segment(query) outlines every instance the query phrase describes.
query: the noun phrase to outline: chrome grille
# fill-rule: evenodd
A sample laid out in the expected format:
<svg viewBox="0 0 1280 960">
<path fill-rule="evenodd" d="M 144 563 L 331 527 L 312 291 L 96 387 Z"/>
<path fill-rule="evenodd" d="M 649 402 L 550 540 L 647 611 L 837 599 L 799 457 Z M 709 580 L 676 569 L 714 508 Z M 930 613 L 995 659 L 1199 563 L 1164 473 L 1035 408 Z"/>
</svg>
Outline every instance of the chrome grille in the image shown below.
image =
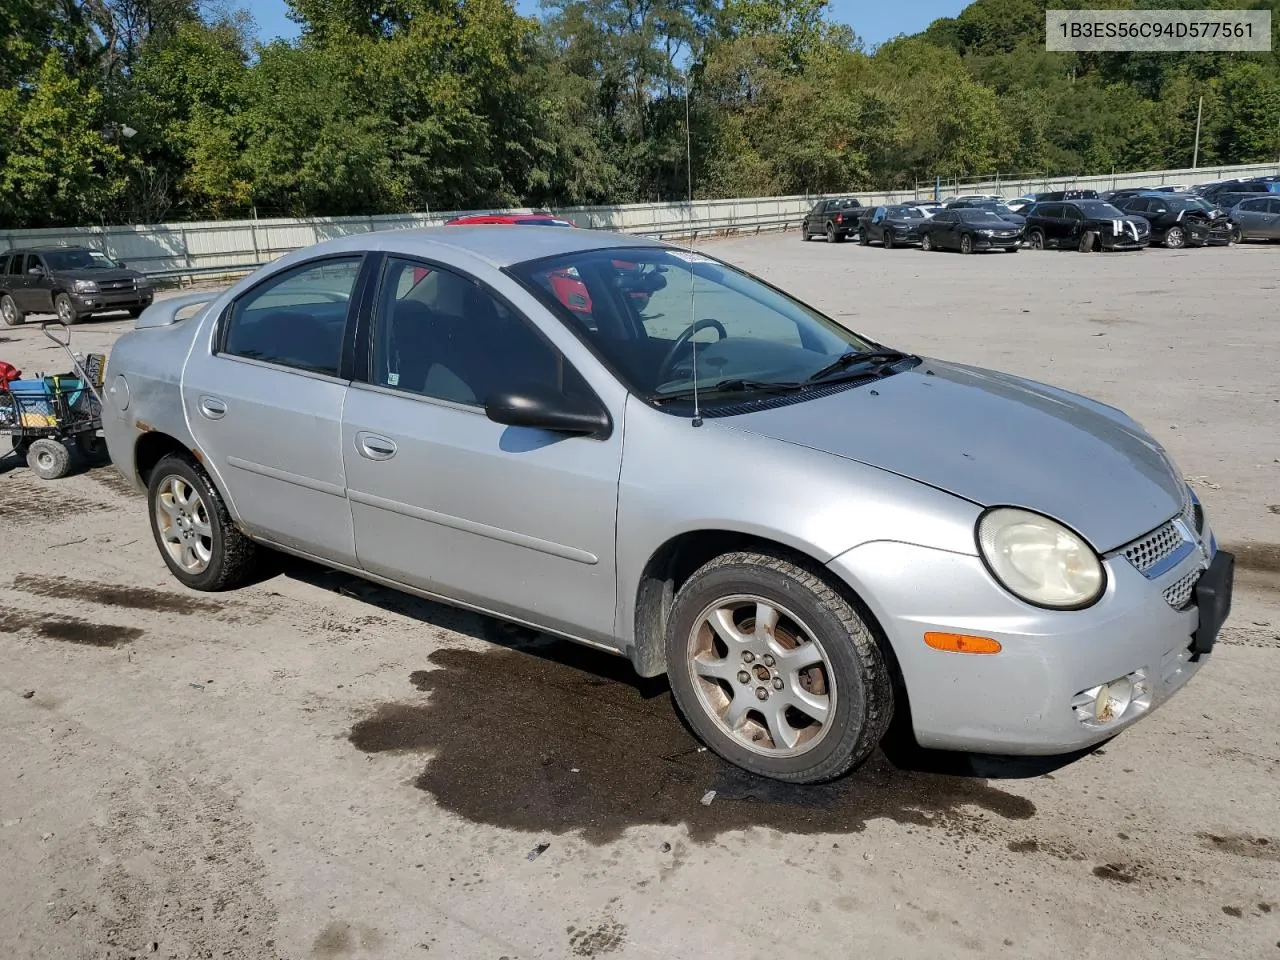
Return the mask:
<svg viewBox="0 0 1280 960">
<path fill-rule="evenodd" d="M 1186 542 L 1181 529 L 1171 520 L 1151 533 L 1123 548 L 1122 553 L 1133 566 L 1144 574 L 1177 551 Z"/>
<path fill-rule="evenodd" d="M 1163 596 L 1172 608 L 1179 610 L 1186 608 L 1189 604 L 1196 584 L 1204 570 L 1197 569 L 1182 577 L 1163 591 Z"/>
</svg>

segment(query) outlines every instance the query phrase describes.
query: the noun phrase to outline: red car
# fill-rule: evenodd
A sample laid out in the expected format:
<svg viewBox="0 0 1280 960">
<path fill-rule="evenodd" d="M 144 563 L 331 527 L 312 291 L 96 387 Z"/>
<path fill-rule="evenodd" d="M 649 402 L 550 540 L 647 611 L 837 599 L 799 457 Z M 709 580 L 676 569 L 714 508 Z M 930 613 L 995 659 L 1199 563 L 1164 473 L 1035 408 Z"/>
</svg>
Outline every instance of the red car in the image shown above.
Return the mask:
<svg viewBox="0 0 1280 960">
<path fill-rule="evenodd" d="M 623 261 L 612 261 L 619 274 L 618 280 L 639 310 L 646 307 L 653 292 L 665 286 L 665 278 L 652 271 L 645 271 L 636 264 Z M 589 318 L 592 313 L 592 302 L 586 286 L 578 276 L 566 270 L 557 270 L 549 274 L 547 278 L 556 297 L 567 309 Z M 575 228 L 574 222 L 555 217 L 547 211 L 537 211 L 530 214 L 477 214 L 455 217 L 445 222 L 444 226 L 455 226 L 495 224 L 557 226 Z M 421 277 L 415 275 L 415 284 Z M 422 276 L 428 272 L 423 268 Z"/>
<path fill-rule="evenodd" d="M 459 216 L 446 221 L 445 226 L 489 224 L 508 224 L 568 227 L 576 227 L 573 222 L 555 217 L 548 212 L 541 211 L 530 214 L 478 214 Z"/>
</svg>

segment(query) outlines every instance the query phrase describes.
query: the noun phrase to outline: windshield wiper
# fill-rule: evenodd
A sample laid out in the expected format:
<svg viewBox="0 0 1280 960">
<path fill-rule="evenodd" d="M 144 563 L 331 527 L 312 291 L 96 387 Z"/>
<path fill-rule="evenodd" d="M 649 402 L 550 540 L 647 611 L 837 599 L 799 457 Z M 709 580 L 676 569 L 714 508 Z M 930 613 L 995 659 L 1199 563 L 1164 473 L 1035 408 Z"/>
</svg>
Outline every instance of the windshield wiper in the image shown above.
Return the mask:
<svg viewBox="0 0 1280 960">
<path fill-rule="evenodd" d="M 856 364 L 872 364 L 875 368 L 872 372 L 877 375 L 882 375 L 890 365 L 908 359 L 919 359 L 914 355 L 887 349 L 864 351 L 850 351 L 843 354 L 830 363 L 809 376 L 804 382 L 809 384 L 821 381 Z"/>
<path fill-rule="evenodd" d="M 806 384 L 802 382 L 776 381 L 767 381 L 739 378 L 728 378 L 706 385 L 700 385 L 697 391 L 699 397 L 718 393 L 739 392 L 785 393 L 801 390 Z M 689 389 L 661 394 L 653 398 L 655 402 L 690 399 L 695 395 L 695 390 Z"/>
</svg>

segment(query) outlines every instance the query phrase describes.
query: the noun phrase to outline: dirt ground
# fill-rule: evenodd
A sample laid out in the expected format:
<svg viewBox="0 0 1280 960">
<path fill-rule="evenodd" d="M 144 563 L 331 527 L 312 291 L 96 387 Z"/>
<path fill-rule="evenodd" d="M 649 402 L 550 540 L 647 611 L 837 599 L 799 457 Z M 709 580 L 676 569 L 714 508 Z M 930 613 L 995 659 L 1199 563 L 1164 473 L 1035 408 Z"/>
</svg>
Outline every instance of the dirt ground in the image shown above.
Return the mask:
<svg viewBox="0 0 1280 960">
<path fill-rule="evenodd" d="M 993 366 L 1079 390 L 1129 410 L 1166 445 L 1203 498 L 1221 541 L 1241 558 L 1235 611 L 1207 668 L 1168 706 L 1086 758 L 1042 764 L 906 752 L 878 754 L 857 774 L 826 788 L 786 788 L 741 776 L 700 750 L 674 716 L 663 681 L 636 682 L 624 661 L 517 634 L 475 617 L 298 563 L 254 587 L 221 596 L 185 593 L 167 573 L 151 540 L 143 502 L 108 468 L 43 483 L 12 458 L 0 462 L 0 950 L 3 958 L 508 958 L 1041 957 L 1280 958 L 1280 316 L 1280 248 L 1273 246 L 1131 254 L 1020 253 L 971 256 L 801 242 L 794 234 L 718 241 L 713 252 L 758 272 L 876 339 L 911 351 Z M 0 357 L 34 373 L 64 369 L 56 349 L 29 326 L 0 329 Z M 127 324 L 98 321 L 74 329 L 81 350 L 104 350 Z"/>
</svg>

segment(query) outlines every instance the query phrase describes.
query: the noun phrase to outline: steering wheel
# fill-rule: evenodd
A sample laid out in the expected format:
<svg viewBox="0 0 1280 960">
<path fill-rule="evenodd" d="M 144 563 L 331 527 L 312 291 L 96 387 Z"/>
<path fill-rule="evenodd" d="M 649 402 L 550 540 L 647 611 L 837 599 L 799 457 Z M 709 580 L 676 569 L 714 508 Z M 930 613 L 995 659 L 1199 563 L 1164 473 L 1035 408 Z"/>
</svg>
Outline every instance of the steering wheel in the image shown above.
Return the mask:
<svg viewBox="0 0 1280 960">
<path fill-rule="evenodd" d="M 656 382 L 660 384 L 666 381 L 667 377 L 679 354 L 689 343 L 694 336 L 703 329 L 711 328 L 716 330 L 719 336 L 719 340 L 727 339 L 727 332 L 721 322 L 713 318 L 705 318 L 696 321 L 688 326 L 676 339 L 664 357 L 657 371 Z"/>
</svg>

